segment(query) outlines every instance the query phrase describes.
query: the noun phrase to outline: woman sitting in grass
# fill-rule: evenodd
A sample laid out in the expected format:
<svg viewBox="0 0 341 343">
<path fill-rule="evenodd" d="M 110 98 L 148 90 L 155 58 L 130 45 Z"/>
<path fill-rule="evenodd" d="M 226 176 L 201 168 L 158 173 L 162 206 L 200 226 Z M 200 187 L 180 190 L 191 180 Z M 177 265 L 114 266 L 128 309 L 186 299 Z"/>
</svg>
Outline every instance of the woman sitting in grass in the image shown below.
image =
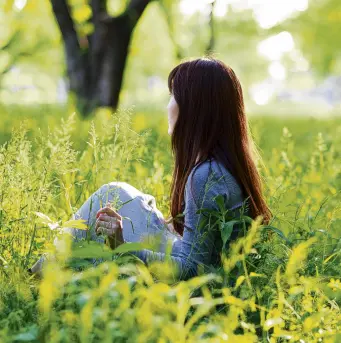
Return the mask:
<svg viewBox="0 0 341 343">
<path fill-rule="evenodd" d="M 171 238 L 172 244 L 170 259 L 176 265 L 179 279 L 187 279 L 198 274 L 198 266 L 214 266 L 220 263 L 223 244 L 220 232 L 211 225 L 199 225 L 206 214 L 197 210 L 202 209 L 219 210 L 214 198 L 222 194 L 227 209 L 234 213 L 247 205 L 245 214 L 253 218 L 261 215 L 265 224 L 269 221 L 271 214 L 262 194 L 261 179 L 256 167 L 254 156 L 255 151 L 248 129 L 241 85 L 233 70 L 222 62 L 213 58 L 202 58 L 182 63 L 174 68 L 169 74 L 168 85 L 170 92 L 170 100 L 168 106 L 168 132 L 171 137 L 172 149 L 175 164 L 171 187 L 170 220 L 165 221 L 156 206 L 154 197 L 139 191 L 130 184 L 123 182 L 114 182 L 104 185 L 89 198 L 77 212 L 73 219 L 84 219 L 90 227 L 91 239 L 106 243 L 113 249 L 126 242 L 138 242 L 143 237 L 162 233 L 162 243 L 157 251 L 145 249 L 131 252 L 147 264 L 156 260 L 163 261 L 165 257 L 165 242 Z M 119 197 L 122 202 L 131 201 L 117 211 L 107 206 L 101 209 L 100 200 L 104 194 L 112 194 L 115 190 L 119 192 Z M 73 228 L 65 228 L 75 239 L 84 238 L 87 231 Z M 43 258 L 31 268 L 31 272 L 38 272 L 42 265 Z M 134 232 L 131 231 L 129 223 L 124 217 L 129 217 L 134 226 Z M 229 240 L 236 238 L 238 231 L 234 230 Z"/>
</svg>

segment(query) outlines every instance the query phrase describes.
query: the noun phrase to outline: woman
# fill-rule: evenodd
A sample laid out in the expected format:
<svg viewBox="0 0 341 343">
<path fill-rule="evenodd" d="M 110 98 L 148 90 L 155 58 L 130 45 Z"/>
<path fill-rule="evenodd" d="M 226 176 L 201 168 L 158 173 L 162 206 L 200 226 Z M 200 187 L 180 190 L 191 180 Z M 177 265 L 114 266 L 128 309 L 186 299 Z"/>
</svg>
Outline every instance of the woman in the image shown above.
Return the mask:
<svg viewBox="0 0 341 343">
<path fill-rule="evenodd" d="M 96 238 L 96 234 L 107 236 L 109 245 L 113 249 L 125 242 L 138 241 L 143 236 L 149 236 L 161 233 L 161 245 L 159 251 L 153 251 L 146 249 L 132 252 L 147 264 L 154 260 L 164 260 L 165 256 L 164 248 L 167 241 L 171 238 L 172 244 L 171 260 L 178 269 L 180 279 L 187 279 L 198 274 L 198 265 L 207 266 L 219 264 L 222 245 L 220 232 L 207 226 L 203 229 L 198 226 L 205 214 L 196 212 L 201 208 L 218 209 L 214 198 L 218 195 L 223 195 L 226 207 L 232 210 L 239 209 L 247 202 L 247 214 L 253 218 L 261 215 L 266 223 L 272 215 L 263 197 L 261 179 L 256 167 L 252 140 L 249 134 L 247 120 L 245 115 L 242 88 L 233 70 L 222 62 L 213 58 L 201 58 L 182 63 L 174 68 L 169 74 L 168 85 L 171 97 L 168 106 L 168 134 L 171 135 L 172 150 L 175 162 L 171 187 L 171 202 L 170 206 L 172 223 L 167 227 L 161 213 L 157 210 L 154 197 L 140 192 L 127 183 L 114 182 L 104 186 L 92 195 L 76 214 L 75 219 L 82 218 L 87 220 L 89 225 L 94 224 L 92 239 L 103 241 L 103 237 Z M 120 190 L 119 199 L 124 202 L 130 199 L 130 208 L 124 206 L 117 212 L 108 206 L 101 208 L 95 197 L 108 193 L 103 188 Z M 85 236 L 85 230 L 69 229 L 75 238 Z M 122 219 L 126 216 L 131 218 L 135 228 L 134 233 Z M 151 215 L 151 226 L 145 224 L 146 213 Z M 171 227 L 175 230 L 162 230 Z M 94 204 L 92 210 L 89 203 Z"/>
</svg>

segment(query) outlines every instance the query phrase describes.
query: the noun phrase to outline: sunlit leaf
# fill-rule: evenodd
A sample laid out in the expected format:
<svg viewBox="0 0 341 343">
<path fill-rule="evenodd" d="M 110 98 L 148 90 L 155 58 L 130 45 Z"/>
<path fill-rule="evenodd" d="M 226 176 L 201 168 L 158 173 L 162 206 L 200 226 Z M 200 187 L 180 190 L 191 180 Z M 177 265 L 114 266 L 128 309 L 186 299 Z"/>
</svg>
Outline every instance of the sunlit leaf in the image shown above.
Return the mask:
<svg viewBox="0 0 341 343">
<path fill-rule="evenodd" d="M 336 252 L 327 257 L 323 262 L 325 264 L 326 263 L 334 257 L 340 254 L 341 252 L 339 251 Z"/>
<path fill-rule="evenodd" d="M 221 235 L 223 243 L 223 247 L 224 247 L 226 243 L 229 239 L 232 233 L 234 225 L 239 222 L 236 220 L 231 220 L 233 221 L 229 221 L 223 224 L 221 228 Z"/>
<path fill-rule="evenodd" d="M 283 324 L 284 322 L 282 318 L 278 317 L 279 318 L 271 318 L 266 320 L 263 327 L 264 330 L 267 331 L 275 326 Z"/>
<path fill-rule="evenodd" d="M 77 22 L 81 23 L 89 19 L 92 13 L 90 6 L 86 5 L 82 5 L 84 6 L 76 7 L 75 10 L 73 12 L 73 16 Z"/>
<path fill-rule="evenodd" d="M 134 242 L 130 243 L 126 243 L 122 244 L 112 251 L 114 253 L 123 253 L 133 251 L 137 251 L 150 248 L 150 245 L 146 243 L 142 242 Z"/>
<path fill-rule="evenodd" d="M 239 276 L 237 280 L 235 285 L 235 289 L 236 289 L 245 281 L 245 277 L 246 276 L 242 275 L 240 276 Z"/>
<path fill-rule="evenodd" d="M 291 243 L 287 238 L 282 231 L 275 227 L 270 225 L 266 225 L 261 227 L 263 231 L 264 230 L 271 231 L 275 233 L 283 239 L 289 244 Z"/>
<path fill-rule="evenodd" d="M 102 243 L 99 243 L 95 241 L 82 241 L 78 242 L 74 242 L 72 246 L 71 256 L 75 258 L 95 258 L 112 259 L 113 251 L 106 245 Z"/>
<path fill-rule="evenodd" d="M 65 221 L 61 227 L 66 228 L 75 228 L 79 229 L 86 230 L 88 229 L 88 225 L 86 224 L 86 220 L 82 219 L 79 219 L 75 220 L 70 220 L 66 222 Z"/>
<path fill-rule="evenodd" d="M 46 215 L 40 212 L 33 212 L 40 218 L 41 218 L 43 223 L 46 224 L 50 223 L 52 224 L 55 222 Z"/>
</svg>

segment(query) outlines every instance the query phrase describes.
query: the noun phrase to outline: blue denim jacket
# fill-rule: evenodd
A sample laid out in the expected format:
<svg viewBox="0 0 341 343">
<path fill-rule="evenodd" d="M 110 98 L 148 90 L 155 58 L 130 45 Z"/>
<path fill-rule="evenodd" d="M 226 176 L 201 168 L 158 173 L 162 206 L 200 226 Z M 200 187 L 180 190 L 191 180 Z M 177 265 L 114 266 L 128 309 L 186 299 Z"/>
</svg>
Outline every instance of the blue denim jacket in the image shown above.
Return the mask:
<svg viewBox="0 0 341 343">
<path fill-rule="evenodd" d="M 233 209 L 239 208 L 243 205 L 244 197 L 241 188 L 235 179 L 227 169 L 219 162 L 214 159 L 207 160 L 191 171 L 185 186 L 184 203 L 184 230 L 182 239 L 174 241 L 170 258 L 172 262 L 174 262 L 178 269 L 180 279 L 186 279 L 198 275 L 198 265 L 201 264 L 205 267 L 219 263 L 222 250 L 222 245 L 221 234 L 219 230 L 214 230 L 204 229 L 198 230 L 199 224 L 204 214 L 196 214 L 197 210 L 201 208 L 215 209 L 219 210 L 214 198 L 218 195 L 224 195 L 226 208 Z M 146 263 L 157 260 L 162 261 L 165 259 L 165 253 L 145 249 L 138 251 L 131 252 Z M 250 215 L 247 211 L 245 214 Z"/>
</svg>

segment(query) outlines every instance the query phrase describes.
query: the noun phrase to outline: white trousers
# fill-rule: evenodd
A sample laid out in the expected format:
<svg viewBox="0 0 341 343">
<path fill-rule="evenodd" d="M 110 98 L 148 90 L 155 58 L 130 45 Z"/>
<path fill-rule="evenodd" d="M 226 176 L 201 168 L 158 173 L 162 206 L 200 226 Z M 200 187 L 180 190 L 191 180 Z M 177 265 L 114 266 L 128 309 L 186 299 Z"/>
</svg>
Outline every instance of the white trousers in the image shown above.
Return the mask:
<svg viewBox="0 0 341 343">
<path fill-rule="evenodd" d="M 123 218 L 123 236 L 126 242 L 135 242 L 152 240 L 157 238 L 158 246 L 160 252 L 165 252 L 167 243 L 172 245 L 172 253 L 176 253 L 173 243 L 182 238 L 177 234 L 171 232 L 170 228 L 164 221 L 162 213 L 157 209 L 156 204 L 155 197 L 149 194 L 145 194 L 126 182 L 115 181 L 103 185 L 88 198 L 72 217 L 73 220 L 84 219 L 89 229 L 85 230 L 69 227 L 63 228 L 62 231 L 71 234 L 75 240 L 85 238 L 90 234 L 90 239 L 99 242 L 104 243 L 104 236 L 96 236 L 95 229 L 96 215 L 99 209 L 105 206 L 107 202 L 113 203 L 117 206 L 116 211 L 122 216 L 130 219 Z M 44 263 L 47 259 L 47 255 L 42 255 L 40 259 L 30 268 L 31 272 L 40 274 Z M 54 244 L 59 251 L 62 241 L 55 237 Z M 92 262 L 95 266 L 102 261 L 102 259 L 91 258 Z"/>
<path fill-rule="evenodd" d="M 90 232 L 91 239 L 100 242 L 104 242 L 104 237 L 96 235 L 95 231 L 96 213 L 109 202 L 114 202 L 117 206 L 116 211 L 122 216 L 130 219 L 123 219 L 123 236 L 126 242 L 132 242 L 147 241 L 157 235 L 160 237 L 160 248 L 158 251 L 164 252 L 166 247 L 167 241 L 171 239 L 172 245 L 175 240 L 180 239 L 178 235 L 171 233 L 167 225 L 161 212 L 157 209 L 155 197 L 149 194 L 143 193 L 131 185 L 125 182 L 114 181 L 104 185 L 91 195 L 71 218 L 74 219 L 81 219 L 85 220 Z M 83 230 L 75 228 L 63 228 L 63 231 L 71 234 L 76 239 L 81 238 L 85 238 L 88 230 Z M 57 238 L 54 243 L 58 245 Z"/>
</svg>

